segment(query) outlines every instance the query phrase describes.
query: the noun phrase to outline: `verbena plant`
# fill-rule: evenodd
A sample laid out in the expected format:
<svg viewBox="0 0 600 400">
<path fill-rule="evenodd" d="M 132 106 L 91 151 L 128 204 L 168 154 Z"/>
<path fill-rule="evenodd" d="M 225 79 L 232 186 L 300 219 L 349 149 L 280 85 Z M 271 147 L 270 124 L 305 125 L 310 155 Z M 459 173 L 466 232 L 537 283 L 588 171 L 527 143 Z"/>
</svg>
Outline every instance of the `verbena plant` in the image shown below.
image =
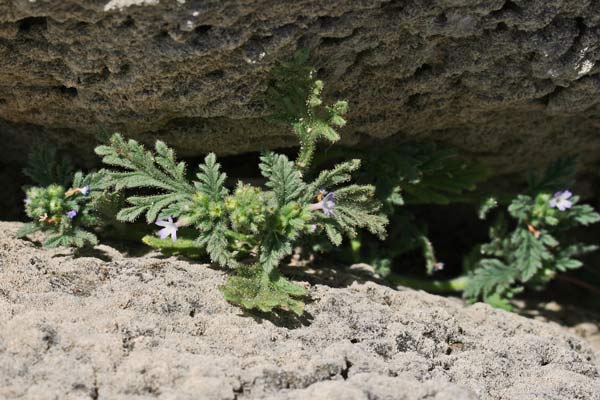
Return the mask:
<svg viewBox="0 0 600 400">
<path fill-rule="evenodd" d="M 96 235 L 88 230 L 99 223 L 98 217 L 93 211 L 93 205 L 97 199 L 99 177 L 93 174 L 85 175 L 81 172 L 75 172 L 69 161 L 58 157 L 56 149 L 48 146 L 40 147 L 31 152 L 27 168 L 23 172 L 28 176 L 39 186 L 26 187 L 25 214 L 33 221 L 24 225 L 17 233 L 17 237 L 24 237 L 38 231 L 45 233 L 44 246 L 48 247 L 67 246 L 80 247 L 97 244 Z"/>
<path fill-rule="evenodd" d="M 489 231 L 490 242 L 475 249 L 475 257 L 467 258 L 466 267 L 468 274 L 468 280 L 464 292 L 465 298 L 474 301 L 480 298 L 498 307 L 510 309 L 508 300 L 527 287 L 538 289 L 542 288 L 559 273 L 582 267 L 582 262 L 576 258 L 596 250 L 598 246 L 581 243 L 574 239 L 569 230 L 580 225 L 586 226 L 600 221 L 600 215 L 589 205 L 579 203 L 580 198 L 564 188 L 571 184 L 575 173 L 575 158 L 566 158 L 550 164 L 541 177 L 530 176 L 528 193 L 516 196 L 507 207 L 507 213 L 502 211 Z M 480 217 L 485 218 L 488 212 L 497 206 L 497 201 L 491 197 L 483 205 L 480 212 Z"/>
<path fill-rule="evenodd" d="M 462 160 L 455 150 L 440 147 L 434 144 L 403 143 L 364 150 L 350 149 L 329 151 L 318 157 L 317 163 L 329 162 L 349 153 L 364 160 L 364 167 L 357 176 L 360 182 L 367 182 L 376 186 L 376 196 L 383 205 L 382 211 L 390 220 L 387 240 L 379 245 L 374 243 L 362 244 L 369 240 L 363 236 L 356 239 L 352 242 L 353 261 L 366 259 L 381 276 L 388 277 L 392 271 L 393 261 L 405 254 L 419 249 L 425 261 L 426 271 L 430 275 L 444 267 L 444 263 L 437 259 L 434 246 L 428 236 L 428 226 L 414 216 L 411 205 L 444 205 L 460 202 L 472 202 L 477 198 L 473 193 L 477 185 L 488 176 L 488 171 L 482 165 Z"/>
<path fill-rule="evenodd" d="M 299 315 L 304 311 L 301 298 L 308 293 L 305 288 L 282 277 L 277 268 L 282 259 L 291 253 L 294 245 L 302 236 L 325 234 L 334 245 L 340 245 L 343 233 L 351 238 L 357 236 L 357 229 L 363 228 L 380 237 L 384 237 L 387 218 L 379 212 L 381 205 L 375 198 L 373 185 L 350 184 L 351 176 L 361 165 L 358 159 L 340 163 L 331 169 L 321 171 L 314 180 L 307 181 L 304 172 L 309 168 L 318 141 L 322 138 L 334 143 L 340 137 L 335 129 L 344 125 L 347 102 L 339 101 L 331 106 L 324 106 L 321 99 L 322 81 L 314 81 L 300 108 L 292 101 L 279 104 L 300 142 L 300 150 L 295 161 L 290 160 L 285 155 L 268 152 L 260 156 L 260 171 L 266 182 L 262 188 L 241 182 L 230 188 L 214 154 L 209 154 L 198 168 L 196 179 L 190 181 L 187 176 L 187 164 L 176 160 L 174 152 L 163 142 L 157 140 L 153 153 L 134 140 L 126 140 L 119 134 L 113 135 L 108 144 L 97 147 L 96 152 L 110 168 L 101 171 L 105 184 L 116 191 L 145 189 L 138 194 L 127 197 L 129 206 L 118 211 L 117 219 L 131 222 L 143 216 L 146 221 L 160 226 L 159 235 L 162 240 L 145 240 L 158 247 L 186 251 L 205 251 L 213 263 L 238 271 L 221 288 L 226 299 L 245 308 L 266 311 L 277 309 L 290 310 Z M 194 238 L 186 237 L 181 246 L 166 245 L 167 238 L 176 243 L 181 240 L 178 235 L 181 228 L 195 232 Z M 312 71 L 303 79 L 312 81 Z"/>
</svg>

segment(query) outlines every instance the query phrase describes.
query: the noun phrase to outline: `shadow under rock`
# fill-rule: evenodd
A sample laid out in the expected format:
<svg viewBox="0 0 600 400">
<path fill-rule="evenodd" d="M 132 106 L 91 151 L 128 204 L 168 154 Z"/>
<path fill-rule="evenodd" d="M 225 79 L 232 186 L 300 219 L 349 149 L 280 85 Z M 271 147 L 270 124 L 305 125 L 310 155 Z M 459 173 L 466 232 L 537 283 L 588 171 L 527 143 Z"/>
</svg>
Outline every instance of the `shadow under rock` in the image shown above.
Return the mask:
<svg viewBox="0 0 600 400">
<path fill-rule="evenodd" d="M 105 251 L 96 247 L 90 248 L 92 247 L 86 247 L 82 248 L 75 248 L 72 254 L 74 258 L 90 257 L 99 259 L 103 261 L 108 262 L 112 261 L 112 257 Z"/>
<path fill-rule="evenodd" d="M 314 318 L 311 314 L 306 311 L 300 317 L 291 311 L 280 310 L 276 310 L 270 313 L 252 310 L 243 310 L 243 315 L 254 319 L 257 323 L 261 323 L 265 320 L 267 320 L 274 324 L 275 326 L 290 329 L 297 329 L 303 327 L 310 326 Z"/>
<path fill-rule="evenodd" d="M 523 298 L 515 301 L 516 306 L 514 310 L 518 314 L 529 318 L 538 319 L 545 321 L 551 321 L 559 324 L 563 326 L 572 327 L 585 323 L 590 323 L 600 327 L 600 311 L 583 308 L 575 305 L 553 300 L 534 298 Z"/>
<path fill-rule="evenodd" d="M 140 242 L 130 241 L 125 241 L 109 240 L 102 238 L 101 243 L 109 246 L 116 250 L 120 253 L 125 255 L 129 257 L 142 257 L 148 254 L 154 250 L 154 249 Z"/>
<path fill-rule="evenodd" d="M 313 285 L 325 285 L 334 288 L 342 288 L 347 287 L 355 282 L 360 283 L 373 282 L 385 286 L 394 287 L 377 275 L 371 265 L 365 264 L 341 265 L 335 268 L 331 267 L 331 263 L 324 264 L 324 261 L 308 267 L 299 267 L 287 266 L 281 268 L 281 272 L 288 278 L 299 281 L 306 281 Z"/>
</svg>

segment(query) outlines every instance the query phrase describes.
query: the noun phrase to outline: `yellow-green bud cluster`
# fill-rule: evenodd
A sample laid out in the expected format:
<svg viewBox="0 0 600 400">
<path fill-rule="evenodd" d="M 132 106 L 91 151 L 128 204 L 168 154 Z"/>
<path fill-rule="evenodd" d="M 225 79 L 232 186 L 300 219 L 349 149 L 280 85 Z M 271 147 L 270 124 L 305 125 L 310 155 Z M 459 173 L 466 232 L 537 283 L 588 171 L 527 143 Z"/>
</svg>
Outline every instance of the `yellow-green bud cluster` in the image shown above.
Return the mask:
<svg viewBox="0 0 600 400">
<path fill-rule="evenodd" d="M 236 189 L 232 196 L 228 196 L 225 201 L 225 208 L 227 209 L 233 230 L 243 233 L 259 233 L 264 227 L 266 219 L 265 215 L 266 211 L 266 201 L 261 190 L 255 187 L 248 185 L 239 185 Z"/>
<path fill-rule="evenodd" d="M 65 213 L 73 208 L 74 204 L 65 197 L 65 189 L 59 185 L 51 185 L 46 188 L 34 187 L 27 190 L 27 197 L 25 201 L 26 206 L 25 209 L 26 213 L 32 220 L 44 223 L 49 223 L 47 221 L 58 222 L 64 217 Z"/>
<path fill-rule="evenodd" d="M 217 219 L 221 217 L 225 211 L 223 203 L 220 201 L 211 200 L 207 195 L 201 192 L 196 192 L 193 197 L 192 204 L 188 206 L 189 212 L 185 214 L 185 219 L 191 222 L 209 219 Z"/>
<path fill-rule="evenodd" d="M 536 227 L 546 225 L 555 226 L 559 224 L 561 215 L 564 215 L 564 213 L 550 206 L 549 202 L 553 195 L 546 193 L 541 193 L 535 197 L 533 206 L 531 209 L 531 219 L 530 223 Z"/>
</svg>

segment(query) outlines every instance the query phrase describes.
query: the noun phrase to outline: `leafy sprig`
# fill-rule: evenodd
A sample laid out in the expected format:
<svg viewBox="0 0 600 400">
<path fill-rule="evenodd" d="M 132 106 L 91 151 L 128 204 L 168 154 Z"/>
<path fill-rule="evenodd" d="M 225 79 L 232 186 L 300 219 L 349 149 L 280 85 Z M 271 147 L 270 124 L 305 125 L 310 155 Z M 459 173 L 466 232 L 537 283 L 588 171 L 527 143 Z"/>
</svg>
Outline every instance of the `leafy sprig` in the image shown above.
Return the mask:
<svg viewBox="0 0 600 400">
<path fill-rule="evenodd" d="M 490 242 L 479 247 L 481 258 L 466 268 L 472 272 L 463 296 L 472 301 L 480 298 L 501 308 L 510 308 L 509 299 L 526 287 L 540 288 L 555 277 L 557 273 L 581 267 L 582 263 L 577 258 L 598 248 L 594 245 L 587 245 L 573 241 L 566 233 L 569 229 L 579 225 L 588 225 L 600 221 L 600 216 L 590 205 L 578 204 L 580 197 L 570 195 L 570 191 L 553 194 L 542 192 L 533 197 L 528 195 L 518 195 L 507 208 L 508 214 L 514 221 L 514 229 L 509 230 L 504 214 L 500 214 L 496 222 L 490 230 Z M 565 202 L 562 206 L 556 202 L 561 199 Z M 491 201 L 487 201 L 483 208 L 488 208 Z"/>
</svg>

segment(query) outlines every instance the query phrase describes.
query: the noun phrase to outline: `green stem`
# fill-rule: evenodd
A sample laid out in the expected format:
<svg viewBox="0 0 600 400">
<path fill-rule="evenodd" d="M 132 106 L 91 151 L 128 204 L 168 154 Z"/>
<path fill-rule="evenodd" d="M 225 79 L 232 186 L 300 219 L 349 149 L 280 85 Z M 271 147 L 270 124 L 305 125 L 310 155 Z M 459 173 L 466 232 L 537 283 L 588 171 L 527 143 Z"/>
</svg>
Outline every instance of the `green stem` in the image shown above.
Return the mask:
<svg viewBox="0 0 600 400">
<path fill-rule="evenodd" d="M 441 294 L 461 292 L 464 291 L 468 283 L 468 277 L 464 276 L 460 276 L 456 278 L 448 280 L 432 280 L 407 277 L 392 273 L 385 278 L 394 285 L 399 285 L 408 287 L 419 290 L 424 290 L 429 292 Z"/>
<path fill-rule="evenodd" d="M 226 236 L 232 239 L 244 242 L 249 243 L 253 240 L 253 236 L 244 234 L 227 229 L 225 232 L 225 236 Z"/>
<path fill-rule="evenodd" d="M 300 144 L 300 150 L 295 162 L 296 166 L 302 171 L 308 169 L 313 157 L 316 145 L 316 138 L 308 132 L 310 126 L 310 122 L 309 124 L 303 122 L 294 127 L 295 132 L 299 138 Z"/>
</svg>

